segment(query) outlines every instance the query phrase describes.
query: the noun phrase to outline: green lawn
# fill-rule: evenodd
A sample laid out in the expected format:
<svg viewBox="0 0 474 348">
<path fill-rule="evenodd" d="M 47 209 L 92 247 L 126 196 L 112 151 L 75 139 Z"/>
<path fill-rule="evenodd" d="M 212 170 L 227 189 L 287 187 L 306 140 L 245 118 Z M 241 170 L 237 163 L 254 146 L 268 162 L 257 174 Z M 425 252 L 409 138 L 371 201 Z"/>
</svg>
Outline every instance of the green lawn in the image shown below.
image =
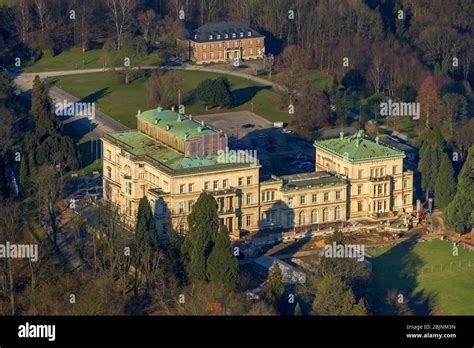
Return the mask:
<svg viewBox="0 0 474 348">
<path fill-rule="evenodd" d="M 51 78 L 50 81 L 78 98 L 86 98 L 90 102 L 95 101 L 97 108 L 129 127 L 136 128 L 136 120 L 135 116 L 138 110 L 147 110 L 147 77 L 141 77 L 135 80 L 129 85 L 125 85 L 119 82 L 114 73 L 105 72 L 101 73 L 74 75 Z M 186 112 L 193 115 L 244 110 L 252 111 L 272 121 L 288 121 L 288 114 L 278 111 L 278 95 L 271 89 L 241 78 L 228 76 L 236 101 L 236 106 L 231 109 L 213 109 L 206 111 L 204 106 L 196 102 L 192 96 L 192 91 L 204 78 L 217 78 L 222 74 L 194 71 L 177 71 L 182 75 L 185 85 L 191 96 L 184 101 Z"/>
<path fill-rule="evenodd" d="M 459 256 L 453 256 L 453 247 L 451 242 L 435 240 L 430 242 L 412 243 L 403 243 L 390 248 L 380 248 L 370 254 L 374 256 L 373 263 L 373 272 L 376 282 L 376 288 L 379 298 L 385 298 L 388 289 L 394 289 L 396 294 L 402 293 L 408 301 L 410 307 L 414 313 L 422 315 L 426 314 L 447 315 L 474 315 L 474 253 L 459 247 Z M 463 262 L 463 266 L 459 266 L 459 262 Z"/>
<path fill-rule="evenodd" d="M 102 57 L 103 51 L 100 49 L 95 49 L 82 52 L 82 49 L 76 47 L 69 50 L 61 52 L 61 53 L 53 57 L 46 57 L 42 58 L 33 64 L 25 67 L 24 72 L 41 72 L 67 70 L 83 69 L 104 68 L 104 61 Z M 154 65 L 163 63 L 163 58 L 161 54 L 155 52 L 147 56 L 141 63 L 141 65 Z"/>
<path fill-rule="evenodd" d="M 310 70 L 307 75 L 307 78 L 315 84 L 320 88 L 324 90 L 328 90 L 332 85 L 332 81 L 333 77 L 330 75 L 328 75 L 317 70 Z"/>
<path fill-rule="evenodd" d="M 318 70 L 309 70 L 305 72 L 305 77 L 319 87 L 320 89 L 325 90 L 329 89 L 332 85 L 333 76 L 332 78 L 332 76 Z M 274 74 L 273 76 L 272 74 L 272 81 L 275 82 L 278 80 L 278 74 Z M 264 74 L 266 75 L 259 76 L 259 77 L 264 79 L 269 80 L 269 78 L 268 74 Z"/>
</svg>

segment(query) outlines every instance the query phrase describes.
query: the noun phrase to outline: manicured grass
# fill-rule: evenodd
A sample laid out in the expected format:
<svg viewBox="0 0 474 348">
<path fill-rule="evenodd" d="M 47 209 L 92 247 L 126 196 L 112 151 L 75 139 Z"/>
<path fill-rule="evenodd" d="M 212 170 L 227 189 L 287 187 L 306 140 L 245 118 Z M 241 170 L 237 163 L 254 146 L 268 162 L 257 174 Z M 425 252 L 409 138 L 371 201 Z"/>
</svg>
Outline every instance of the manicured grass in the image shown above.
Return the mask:
<svg viewBox="0 0 474 348">
<path fill-rule="evenodd" d="M 70 50 L 64 51 L 53 57 L 43 57 L 32 65 L 25 67 L 24 72 L 38 72 L 55 71 L 68 70 L 83 69 L 104 68 L 103 49 L 95 49 L 82 52 L 81 48 L 75 47 Z M 155 65 L 163 63 L 163 58 L 161 54 L 155 52 L 147 56 L 141 63 L 141 65 Z"/>
<path fill-rule="evenodd" d="M 57 77 L 50 79 L 56 85 L 79 98 L 86 98 L 90 102 L 95 102 L 98 109 L 131 128 L 136 128 L 136 120 L 135 116 L 138 110 L 147 110 L 147 90 L 148 78 L 144 76 L 138 78 L 128 85 L 119 82 L 115 74 L 111 72 L 103 72 L 105 73 L 86 74 Z M 185 87 L 190 93 L 189 97 L 184 100 L 186 112 L 193 115 L 245 110 L 252 111 L 272 121 L 288 121 L 288 114 L 278 111 L 278 95 L 271 89 L 248 80 L 227 75 L 236 100 L 236 106 L 231 109 L 211 109 L 207 111 L 204 106 L 196 102 L 192 95 L 192 92 L 201 81 L 207 78 L 217 78 L 222 74 L 194 71 L 178 71 L 184 81 Z"/>
<path fill-rule="evenodd" d="M 388 289 L 394 289 L 396 294 L 403 294 L 414 314 L 421 314 L 454 315 L 474 315 L 474 253 L 467 251 L 460 247 L 458 256 L 453 256 L 453 247 L 452 242 L 435 240 L 430 242 L 410 243 L 403 243 L 393 247 L 377 249 L 370 254 L 374 256 L 373 263 L 373 272 L 376 282 L 376 290 L 380 298 L 385 298 Z M 464 266 L 458 266 L 461 261 Z"/>
<path fill-rule="evenodd" d="M 386 125 L 393 129 L 410 137 L 410 138 L 414 138 L 418 136 L 418 131 L 417 126 L 418 128 L 420 120 L 415 120 L 411 117 L 390 116 L 380 119 L 381 123 Z"/>
<path fill-rule="evenodd" d="M 305 77 L 310 81 L 312 82 L 318 87 L 323 90 L 327 90 L 331 87 L 333 78 L 332 76 L 318 70 L 307 70 L 305 73 Z M 274 82 L 278 81 L 278 74 L 273 74 L 272 77 L 272 81 Z M 259 76 L 259 77 L 264 79 L 269 80 L 269 78 L 268 74 L 267 74 Z"/>
</svg>

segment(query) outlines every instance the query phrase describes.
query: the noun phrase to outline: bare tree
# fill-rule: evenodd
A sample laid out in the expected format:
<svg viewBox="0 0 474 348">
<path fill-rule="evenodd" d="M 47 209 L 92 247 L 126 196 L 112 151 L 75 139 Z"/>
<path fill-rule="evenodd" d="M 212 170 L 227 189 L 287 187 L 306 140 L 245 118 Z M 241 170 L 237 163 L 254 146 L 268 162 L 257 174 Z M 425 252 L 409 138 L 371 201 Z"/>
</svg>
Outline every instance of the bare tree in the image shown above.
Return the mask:
<svg viewBox="0 0 474 348">
<path fill-rule="evenodd" d="M 32 23 L 31 14 L 30 10 L 31 10 L 28 0 L 19 0 L 13 8 L 14 15 L 15 19 L 14 24 L 19 36 L 22 43 L 26 43 L 28 39 L 28 33 L 30 32 Z"/>
<path fill-rule="evenodd" d="M 13 201 L 6 201 L 0 207 L 0 240 L 5 242 L 7 241 L 13 244 L 17 242 L 22 234 L 22 227 L 19 204 Z M 2 289 L 5 294 L 6 292 L 10 303 L 10 309 L 11 315 L 15 315 L 16 310 L 15 297 L 15 283 L 14 276 L 16 273 L 13 266 L 13 260 L 8 256 L 5 260 L 5 272 L 7 276 L 5 284 L 6 286 Z"/>
<path fill-rule="evenodd" d="M 115 27 L 116 33 L 116 47 L 119 51 L 122 47 L 122 42 L 124 34 L 130 29 L 132 22 L 132 14 L 134 9 L 136 5 L 136 0 L 106 0 L 107 5 L 111 13 L 112 19 Z"/>
<path fill-rule="evenodd" d="M 150 30 L 153 23 L 155 19 L 156 15 L 155 11 L 152 9 L 148 9 L 150 10 L 143 11 L 138 14 L 138 20 L 143 33 L 143 37 L 146 43 L 149 44 L 150 40 Z"/>
<path fill-rule="evenodd" d="M 38 212 L 45 217 L 52 234 L 52 239 L 55 246 L 57 243 L 57 234 L 59 230 L 57 221 L 59 213 L 57 205 L 62 194 L 63 184 L 62 176 L 51 166 L 45 165 L 39 169 L 37 174 L 34 179 L 34 189 L 37 195 Z"/>
<path fill-rule="evenodd" d="M 38 17 L 40 24 L 40 28 L 43 40 L 45 37 L 45 32 L 47 25 L 49 22 L 49 17 L 50 10 L 48 7 L 48 1 L 46 0 L 34 0 L 35 7 Z"/>
</svg>

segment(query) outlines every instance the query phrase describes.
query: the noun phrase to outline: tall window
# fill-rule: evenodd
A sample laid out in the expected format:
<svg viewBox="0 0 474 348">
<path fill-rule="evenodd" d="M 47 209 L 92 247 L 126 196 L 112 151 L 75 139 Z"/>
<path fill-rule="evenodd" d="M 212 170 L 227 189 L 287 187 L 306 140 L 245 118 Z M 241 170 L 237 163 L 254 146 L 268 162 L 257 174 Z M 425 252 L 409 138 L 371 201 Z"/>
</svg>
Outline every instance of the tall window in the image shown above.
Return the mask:
<svg viewBox="0 0 474 348">
<path fill-rule="evenodd" d="M 179 212 L 180 214 L 184 213 L 185 205 L 184 201 L 179 201 Z"/>
<path fill-rule="evenodd" d="M 317 214 L 317 210 L 315 208 L 313 211 L 312 209 L 311 216 L 311 223 L 314 224 L 318 222 Z"/>
<path fill-rule="evenodd" d="M 323 222 L 325 222 L 329 221 L 329 210 L 328 208 L 324 208 L 323 211 Z"/>
<path fill-rule="evenodd" d="M 318 195 L 316 194 L 312 194 L 312 201 L 313 203 L 317 203 L 318 201 Z"/>
<path fill-rule="evenodd" d="M 131 167 L 129 165 L 125 165 L 124 170 L 126 176 L 131 177 Z"/>
<path fill-rule="evenodd" d="M 247 185 L 251 185 L 252 183 L 252 178 L 253 177 L 249 176 L 247 178 Z"/>
<path fill-rule="evenodd" d="M 247 227 L 251 225 L 251 215 L 247 215 L 246 218 L 246 225 Z"/>
<path fill-rule="evenodd" d="M 228 184 L 228 179 L 224 179 L 223 182 L 223 187 L 224 189 L 227 188 Z"/>
<path fill-rule="evenodd" d="M 193 192 L 194 186 L 193 182 L 192 184 L 191 182 L 188 186 L 188 188 L 189 192 Z"/>
<path fill-rule="evenodd" d="M 250 193 L 249 192 L 246 196 L 246 204 L 248 205 L 252 204 L 252 194 Z"/>
<path fill-rule="evenodd" d="M 107 166 L 106 171 L 107 169 L 107 176 L 110 180 L 112 177 L 112 170 L 110 166 Z"/>
<path fill-rule="evenodd" d="M 210 182 L 208 181 L 207 180 L 204 184 L 204 190 L 207 190 L 205 191 L 209 190 L 209 188 Z"/>
<path fill-rule="evenodd" d="M 305 195 L 301 195 L 300 198 L 300 204 L 303 205 L 306 203 L 306 197 Z"/>
<path fill-rule="evenodd" d="M 336 197 L 336 200 L 340 200 L 341 198 L 341 192 L 340 191 L 336 191 L 336 195 L 335 193 Z"/>
<path fill-rule="evenodd" d="M 362 194 L 362 191 L 363 185 L 358 185 L 357 190 L 357 194 L 360 195 Z"/>
<path fill-rule="evenodd" d="M 126 190 L 129 196 L 130 195 L 132 194 L 132 184 L 131 182 L 127 182 L 126 185 Z"/>
<path fill-rule="evenodd" d="M 287 226 L 292 226 L 294 223 L 294 214 L 292 212 L 288 212 L 287 215 Z"/>
<path fill-rule="evenodd" d="M 299 214 L 299 225 L 304 225 L 305 223 L 305 212 L 303 211 L 302 210 Z"/>
<path fill-rule="evenodd" d="M 216 180 L 213 182 L 213 186 L 214 190 L 218 190 L 218 180 Z"/>
<path fill-rule="evenodd" d="M 324 192 L 324 202 L 325 202 L 329 201 L 329 192 Z"/>
<path fill-rule="evenodd" d="M 288 197 L 288 206 L 291 208 L 295 207 L 294 206 L 294 202 L 293 197 Z"/>
<path fill-rule="evenodd" d="M 243 179 L 243 177 L 239 177 L 238 180 L 238 186 L 243 186 L 244 177 Z"/>
<path fill-rule="evenodd" d="M 185 187 L 185 185 L 183 184 L 181 184 L 180 187 L 179 191 L 180 189 L 180 193 L 184 193 Z"/>
<path fill-rule="evenodd" d="M 341 218 L 341 210 L 339 206 L 337 206 L 334 211 L 334 216 L 335 220 L 340 220 Z"/>
</svg>

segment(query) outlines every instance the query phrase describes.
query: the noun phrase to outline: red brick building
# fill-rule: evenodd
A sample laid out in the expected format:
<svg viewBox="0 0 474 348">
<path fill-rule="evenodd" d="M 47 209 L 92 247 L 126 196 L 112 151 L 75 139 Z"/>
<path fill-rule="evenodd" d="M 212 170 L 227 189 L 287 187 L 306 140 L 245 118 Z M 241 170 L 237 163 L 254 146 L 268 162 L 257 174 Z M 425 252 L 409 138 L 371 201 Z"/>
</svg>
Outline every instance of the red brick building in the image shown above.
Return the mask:
<svg viewBox="0 0 474 348">
<path fill-rule="evenodd" d="M 230 21 L 232 22 L 224 22 L 208 23 L 191 32 L 187 40 L 181 40 L 177 43 L 184 49 L 185 54 L 185 58 L 199 64 L 242 61 L 242 60 L 263 58 L 264 54 L 264 41 L 265 37 L 247 25 L 240 22 Z"/>
</svg>

